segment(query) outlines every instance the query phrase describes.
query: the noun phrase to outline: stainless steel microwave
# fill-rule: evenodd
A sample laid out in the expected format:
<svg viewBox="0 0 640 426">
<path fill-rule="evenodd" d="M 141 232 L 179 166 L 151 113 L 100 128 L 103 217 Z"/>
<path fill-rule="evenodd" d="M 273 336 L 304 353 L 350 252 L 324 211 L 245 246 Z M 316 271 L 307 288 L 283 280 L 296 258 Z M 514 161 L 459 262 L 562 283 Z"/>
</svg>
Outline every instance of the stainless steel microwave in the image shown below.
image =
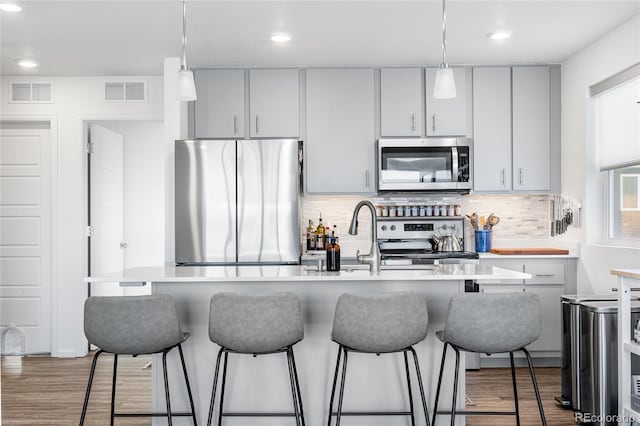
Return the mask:
<svg viewBox="0 0 640 426">
<path fill-rule="evenodd" d="M 472 188 L 472 138 L 425 138 L 421 139 L 378 139 L 378 191 L 432 191 L 469 192 Z"/>
</svg>

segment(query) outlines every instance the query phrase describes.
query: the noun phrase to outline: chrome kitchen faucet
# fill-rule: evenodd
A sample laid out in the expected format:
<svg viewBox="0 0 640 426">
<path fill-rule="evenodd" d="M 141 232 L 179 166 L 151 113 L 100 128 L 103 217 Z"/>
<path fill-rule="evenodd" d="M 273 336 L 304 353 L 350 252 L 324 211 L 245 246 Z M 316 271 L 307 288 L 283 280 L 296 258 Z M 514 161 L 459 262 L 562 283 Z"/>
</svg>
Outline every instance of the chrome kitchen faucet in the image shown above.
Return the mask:
<svg viewBox="0 0 640 426">
<path fill-rule="evenodd" d="M 355 208 L 349 230 L 349 235 L 357 235 L 358 231 L 358 213 L 363 206 L 367 206 L 371 213 L 372 218 L 371 229 L 371 245 L 370 252 L 366 255 L 361 255 L 359 249 L 356 253 L 357 262 L 364 264 L 368 264 L 370 272 L 380 272 L 380 262 L 381 256 L 378 245 L 377 236 L 377 219 L 374 205 L 370 201 L 364 200 L 358 203 Z"/>
</svg>

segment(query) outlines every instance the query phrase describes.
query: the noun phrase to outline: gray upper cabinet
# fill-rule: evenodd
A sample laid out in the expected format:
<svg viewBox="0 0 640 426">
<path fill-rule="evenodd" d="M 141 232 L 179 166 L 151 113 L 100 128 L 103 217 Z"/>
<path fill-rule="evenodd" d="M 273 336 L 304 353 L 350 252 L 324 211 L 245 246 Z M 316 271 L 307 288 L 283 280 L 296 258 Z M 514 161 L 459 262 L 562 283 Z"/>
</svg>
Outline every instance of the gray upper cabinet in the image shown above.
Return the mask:
<svg viewBox="0 0 640 426">
<path fill-rule="evenodd" d="M 453 67 L 457 93 L 457 97 L 450 99 L 435 99 L 433 95 L 435 79 L 437 68 L 426 68 L 425 73 L 426 105 L 426 136 L 430 137 L 449 136 L 463 136 L 472 137 L 472 132 L 471 123 L 472 106 L 471 79 L 472 73 L 471 68 Z"/>
<path fill-rule="evenodd" d="M 269 137 L 296 137 L 300 136 L 299 121 L 300 98 L 299 93 L 299 69 L 259 69 L 249 71 L 249 88 L 250 136 L 254 138 Z"/>
<path fill-rule="evenodd" d="M 244 137 L 244 117 L 245 91 L 244 70 L 196 70 L 194 74 L 197 93 L 197 100 L 195 104 L 195 137 L 200 138 L 233 138 Z"/>
<path fill-rule="evenodd" d="M 473 104 L 474 164 L 474 175 L 473 179 L 475 191 L 510 191 L 512 179 L 511 114 L 511 67 L 480 67 L 473 70 Z"/>
<path fill-rule="evenodd" d="M 513 67 L 513 190 L 540 191 L 550 191 L 551 130 L 550 123 L 550 68 L 545 66 Z"/>
<path fill-rule="evenodd" d="M 423 119 L 424 115 L 422 91 L 422 68 L 387 68 L 381 70 L 381 106 L 381 136 L 386 137 L 402 136 L 404 137 L 419 136 L 423 135 Z"/>
<path fill-rule="evenodd" d="M 306 73 L 306 123 L 305 156 L 305 181 L 306 193 L 313 194 L 370 194 L 376 192 L 375 177 L 374 69 L 308 69 Z"/>
</svg>

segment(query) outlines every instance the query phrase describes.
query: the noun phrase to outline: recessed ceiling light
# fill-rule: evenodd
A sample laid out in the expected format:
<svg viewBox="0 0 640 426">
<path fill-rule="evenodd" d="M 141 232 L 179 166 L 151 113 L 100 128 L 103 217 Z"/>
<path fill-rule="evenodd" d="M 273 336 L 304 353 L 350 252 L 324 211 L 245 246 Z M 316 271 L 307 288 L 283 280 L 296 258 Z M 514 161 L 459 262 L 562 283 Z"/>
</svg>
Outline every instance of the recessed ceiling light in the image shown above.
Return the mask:
<svg viewBox="0 0 640 426">
<path fill-rule="evenodd" d="M 13 12 L 18 12 L 23 11 L 21 7 L 14 4 L 8 3 L 0 3 L 0 11 Z"/>
<path fill-rule="evenodd" d="M 39 64 L 36 62 L 32 60 L 24 59 L 16 59 L 16 63 L 20 66 L 24 68 L 34 68 L 38 66 Z"/>
<path fill-rule="evenodd" d="M 289 34 L 285 33 L 279 33 L 271 36 L 271 41 L 278 42 L 288 42 L 291 40 L 291 36 Z"/>
<path fill-rule="evenodd" d="M 498 31 L 500 32 L 496 32 L 488 33 L 486 36 L 492 40 L 503 40 L 507 39 L 511 37 L 511 33 L 510 32 L 502 31 Z"/>
</svg>

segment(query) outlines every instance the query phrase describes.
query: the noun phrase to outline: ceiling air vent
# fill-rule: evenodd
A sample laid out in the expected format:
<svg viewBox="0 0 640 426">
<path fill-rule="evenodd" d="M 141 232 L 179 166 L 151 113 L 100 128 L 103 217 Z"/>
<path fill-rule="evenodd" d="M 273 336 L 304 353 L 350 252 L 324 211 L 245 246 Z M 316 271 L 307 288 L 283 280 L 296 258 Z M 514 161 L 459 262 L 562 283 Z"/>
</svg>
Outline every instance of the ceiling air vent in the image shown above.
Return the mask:
<svg viewBox="0 0 640 426">
<path fill-rule="evenodd" d="M 146 83 L 139 81 L 119 81 L 117 82 L 106 82 L 104 88 L 104 100 L 107 102 L 139 102 L 146 101 Z"/>
<path fill-rule="evenodd" d="M 53 103 L 53 88 L 51 83 L 40 83 L 14 82 L 10 84 L 10 102 L 15 103 Z"/>
</svg>

